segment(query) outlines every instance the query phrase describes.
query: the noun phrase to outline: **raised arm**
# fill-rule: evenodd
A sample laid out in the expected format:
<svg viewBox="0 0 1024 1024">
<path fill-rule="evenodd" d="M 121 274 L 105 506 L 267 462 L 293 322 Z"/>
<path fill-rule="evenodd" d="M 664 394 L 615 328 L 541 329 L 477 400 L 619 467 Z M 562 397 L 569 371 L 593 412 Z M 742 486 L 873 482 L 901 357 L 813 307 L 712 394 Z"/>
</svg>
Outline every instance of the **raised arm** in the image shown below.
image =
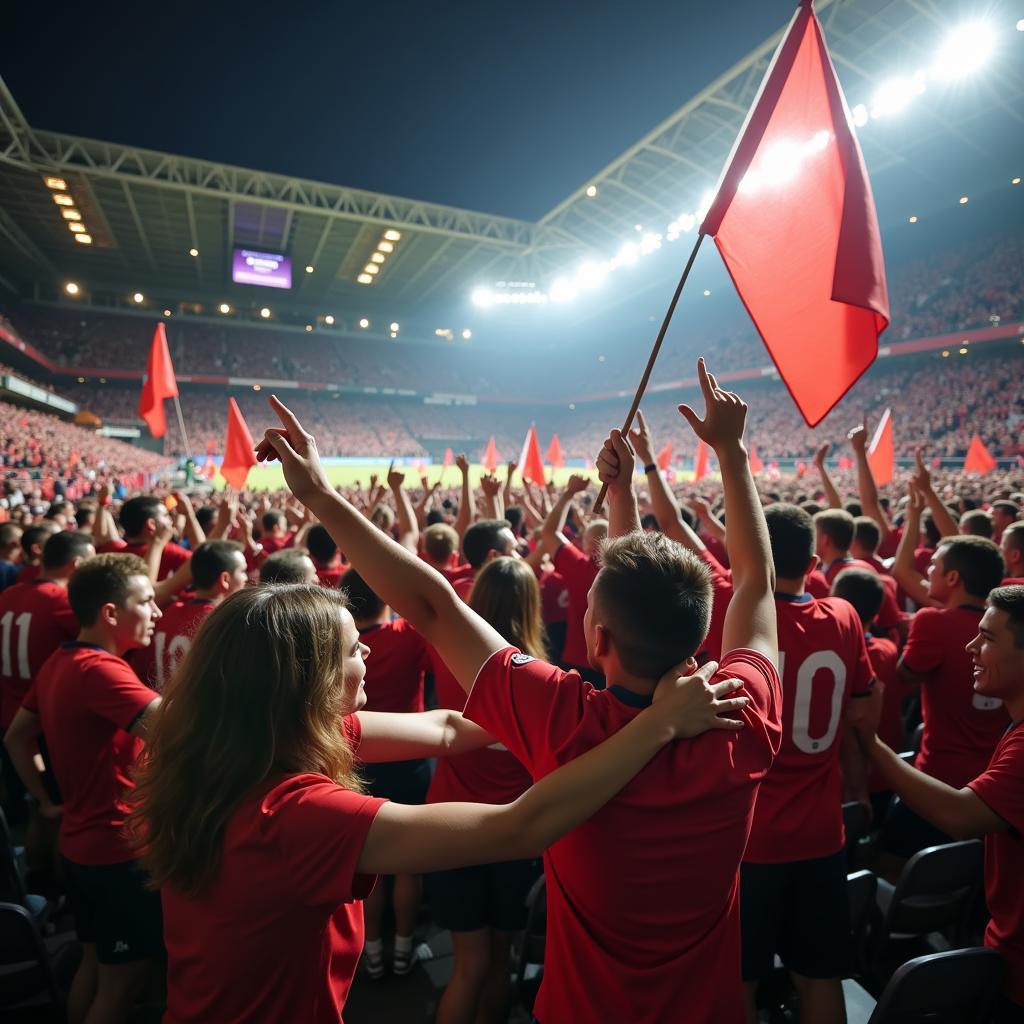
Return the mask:
<svg viewBox="0 0 1024 1024">
<path fill-rule="evenodd" d="M 502 500 L 504 508 L 508 508 L 513 504 L 512 495 L 512 482 L 514 474 L 517 468 L 517 462 L 507 462 L 507 473 L 502 494 Z"/>
<path fill-rule="evenodd" d="M 483 494 L 483 501 L 484 513 L 487 518 L 494 520 L 504 519 L 504 508 L 501 496 L 501 483 L 495 474 L 488 474 L 480 479 L 480 487 Z"/>
<path fill-rule="evenodd" d="M 568 541 L 563 532 L 569 508 L 576 495 L 586 490 L 590 483 L 588 477 L 572 474 L 563 491 L 552 505 L 545 518 L 541 531 L 541 539 L 546 552 L 553 558 L 560 547 Z"/>
<path fill-rule="evenodd" d="M 419 539 L 419 530 L 411 501 L 407 493 L 403 488 L 404 474 L 393 469 L 393 462 L 388 473 L 387 481 L 395 501 L 400 544 L 415 555 L 418 551 Z"/>
<path fill-rule="evenodd" d="M 473 521 L 475 498 L 470 477 L 470 467 L 465 453 L 459 453 L 454 460 L 461 474 L 461 492 L 458 512 L 455 520 L 454 527 L 460 538 L 460 542 L 466 531 Z"/>
<path fill-rule="evenodd" d="M 680 404 L 679 409 L 698 437 L 715 450 L 720 465 L 725 499 L 725 512 L 728 525 L 727 546 L 734 591 L 725 615 L 722 650 L 726 652 L 739 648 L 752 648 L 778 663 L 778 645 L 774 590 L 775 577 L 768 533 L 763 511 L 749 467 L 743 436 L 747 406 L 736 394 L 721 390 L 701 358 L 698 362 L 698 375 L 706 406 L 705 418 L 701 420 L 690 406 Z"/>
<path fill-rule="evenodd" d="M 509 645 L 489 624 L 462 602 L 442 575 L 377 528 L 331 486 L 323 470 L 314 438 L 307 433 L 289 409 L 274 396 L 270 402 L 282 422 L 282 428 L 269 430 L 256 449 L 258 462 L 280 459 L 287 484 L 296 498 L 314 513 L 374 592 L 408 621 L 436 650 L 468 693 L 481 667 L 494 652 Z"/>
<path fill-rule="evenodd" d="M 497 742 L 492 735 L 454 710 L 438 709 L 419 713 L 357 712 L 360 728 L 359 759 L 366 763 L 388 762 L 444 756 L 455 756 L 486 747 Z"/>
<path fill-rule="evenodd" d="M 915 471 L 912 479 L 914 485 L 920 493 L 926 505 L 931 511 L 933 522 L 941 537 L 956 536 L 959 531 L 958 525 L 954 520 L 947 507 L 939 497 L 932 486 L 931 475 L 924 463 L 922 451 L 919 447 L 915 452 Z"/>
<path fill-rule="evenodd" d="M 703 542 L 686 524 L 682 518 L 675 498 L 658 469 L 653 457 L 654 442 L 642 411 L 638 410 L 635 427 L 629 432 L 629 440 L 636 454 L 636 460 L 643 466 L 655 517 L 662 532 L 672 539 L 697 552 L 704 548 Z"/>
<path fill-rule="evenodd" d="M 596 460 L 600 481 L 608 487 L 609 507 L 609 537 L 619 537 L 640 530 L 640 521 L 635 492 L 633 488 L 633 475 L 635 464 L 635 454 L 628 441 L 618 429 L 613 428 Z"/>
<path fill-rule="evenodd" d="M 96 550 L 100 551 L 106 546 L 119 539 L 119 534 L 110 507 L 110 493 L 108 485 L 104 484 L 99 491 L 97 508 L 92 530 L 93 543 Z"/>
<path fill-rule="evenodd" d="M 820 446 L 815 455 L 814 464 L 819 473 L 829 508 L 841 509 L 843 506 L 841 498 L 836 488 L 826 465 L 826 459 L 830 449 L 830 444 L 826 442 Z"/>
<path fill-rule="evenodd" d="M 881 530 L 881 541 L 884 542 L 892 532 L 892 524 L 880 502 L 877 486 L 868 460 L 867 449 L 868 440 L 866 426 L 863 424 L 849 431 L 848 437 L 854 452 L 857 469 L 858 491 L 863 514 L 875 520 Z"/>
<path fill-rule="evenodd" d="M 911 599 L 921 606 L 930 607 L 936 604 L 928 595 L 927 581 L 917 570 L 914 563 L 914 554 L 920 532 L 921 517 L 923 508 L 923 497 L 912 483 L 908 493 L 909 498 L 906 509 L 906 516 L 902 533 L 891 570 L 892 575 Z"/>
<path fill-rule="evenodd" d="M 207 539 L 196 515 L 192 501 L 184 491 L 176 491 L 173 495 L 177 503 L 178 508 L 185 519 L 185 537 L 193 551 Z"/>
</svg>

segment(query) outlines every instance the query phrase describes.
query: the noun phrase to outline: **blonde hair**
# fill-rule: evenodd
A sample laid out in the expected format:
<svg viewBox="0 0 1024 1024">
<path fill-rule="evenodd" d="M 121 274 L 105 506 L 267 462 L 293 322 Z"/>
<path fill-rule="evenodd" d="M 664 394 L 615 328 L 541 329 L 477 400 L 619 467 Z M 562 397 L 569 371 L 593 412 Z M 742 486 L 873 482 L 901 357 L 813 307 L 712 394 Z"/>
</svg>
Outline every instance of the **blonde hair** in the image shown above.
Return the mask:
<svg viewBox="0 0 1024 1024">
<path fill-rule="evenodd" d="M 361 790 L 353 753 L 342 734 L 344 645 L 341 614 L 346 598 L 338 591 L 304 584 L 247 588 L 227 598 L 202 624 L 184 660 L 168 686 L 139 763 L 128 827 L 139 848 L 155 889 L 167 883 L 195 898 L 212 882 L 219 868 L 225 829 L 238 804 L 255 785 L 276 774 L 319 773 L 352 790 Z"/>
<path fill-rule="evenodd" d="M 500 557 L 492 560 L 482 569 L 474 582 L 469 599 L 470 606 L 508 641 L 534 657 L 544 658 L 548 656 L 541 611 L 540 589 L 533 571 L 527 563 L 516 558 Z"/>
</svg>

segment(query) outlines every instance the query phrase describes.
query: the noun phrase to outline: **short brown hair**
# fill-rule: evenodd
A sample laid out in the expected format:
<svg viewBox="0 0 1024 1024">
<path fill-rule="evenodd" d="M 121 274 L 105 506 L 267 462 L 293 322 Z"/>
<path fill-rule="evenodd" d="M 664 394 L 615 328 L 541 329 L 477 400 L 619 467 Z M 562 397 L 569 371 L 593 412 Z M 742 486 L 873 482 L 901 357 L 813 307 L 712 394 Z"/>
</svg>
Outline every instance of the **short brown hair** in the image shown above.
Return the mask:
<svg viewBox="0 0 1024 1024">
<path fill-rule="evenodd" d="M 1012 585 L 993 589 L 988 596 L 989 605 L 1001 611 L 1006 612 L 1009 618 L 1008 626 L 1014 638 L 1014 646 L 1018 648 L 1024 648 L 1024 585 Z"/>
<path fill-rule="evenodd" d="M 604 541 L 601 551 L 601 567 L 595 581 L 593 593 L 596 608 L 600 609 L 602 624 L 609 631 L 624 670 L 643 678 L 655 681 L 674 666 L 695 654 L 707 633 L 710 621 L 712 594 L 710 569 L 700 558 L 660 533 L 636 532 Z"/>
<path fill-rule="evenodd" d="M 148 568 L 143 560 L 132 554 L 107 553 L 88 559 L 82 563 L 69 578 L 68 597 L 73 613 L 82 628 L 95 625 L 104 604 L 112 603 L 121 607 L 128 600 L 130 579 L 137 576 L 148 577 Z"/>
<path fill-rule="evenodd" d="M 986 538 L 975 536 L 957 536 L 943 539 L 937 550 L 942 559 L 942 572 L 956 571 L 960 576 L 966 590 L 970 595 L 984 599 L 988 597 L 990 591 L 1000 586 L 1004 571 L 1004 564 L 1000 550 L 994 542 Z"/>
<path fill-rule="evenodd" d="M 855 534 L 855 524 L 854 517 L 848 512 L 842 509 L 829 508 L 814 515 L 814 525 L 817 531 L 829 539 L 836 548 L 845 551 L 849 549 Z"/>
<path fill-rule="evenodd" d="M 1003 536 L 1011 547 L 1024 554 L 1024 521 L 1015 521 L 1007 526 L 1003 532 Z"/>
<path fill-rule="evenodd" d="M 426 528 L 423 533 L 423 545 L 426 552 L 435 562 L 446 563 L 458 549 L 459 539 L 457 531 L 451 526 L 445 523 L 434 523 Z"/>
<path fill-rule="evenodd" d="M 881 540 L 881 531 L 877 522 L 869 516 L 858 515 L 854 519 L 855 539 L 865 550 L 873 554 L 876 550 Z"/>
<path fill-rule="evenodd" d="M 964 513 L 959 522 L 960 534 L 985 538 L 991 538 L 993 534 L 993 524 L 990 514 L 980 509 L 975 509 Z"/>
</svg>

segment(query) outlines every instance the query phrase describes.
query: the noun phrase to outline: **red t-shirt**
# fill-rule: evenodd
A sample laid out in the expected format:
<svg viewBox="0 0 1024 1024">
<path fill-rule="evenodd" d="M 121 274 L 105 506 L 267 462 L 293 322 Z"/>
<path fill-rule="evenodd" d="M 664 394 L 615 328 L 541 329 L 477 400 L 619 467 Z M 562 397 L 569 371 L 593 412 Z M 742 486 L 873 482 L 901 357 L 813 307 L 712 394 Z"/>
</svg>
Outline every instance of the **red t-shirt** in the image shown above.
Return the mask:
<svg viewBox="0 0 1024 1024">
<path fill-rule="evenodd" d="M 758 785 L 768 772 L 781 740 L 781 689 L 775 667 L 759 653 L 743 650 L 728 652 L 716 678 L 740 677 L 751 702 L 742 713 L 746 728 L 736 732 L 716 730 L 666 747 L 600 811 L 554 844 L 544 853 L 548 899 L 546 969 L 534 1012 L 543 1024 L 571 1021 L 628 1021 L 643 1024 L 684 1019 L 729 1024 L 745 1022 L 740 973 L 738 869 L 749 830 Z M 480 671 L 464 713 L 496 736 L 538 779 L 600 743 L 633 719 L 650 700 L 617 686 L 598 691 L 578 677 L 508 648 L 495 653 Z"/>
<path fill-rule="evenodd" d="M 1006 577 L 1001 582 L 1001 586 L 1011 586 L 1024 585 L 1024 577 Z"/>
<path fill-rule="evenodd" d="M 489 747 L 454 756 L 438 758 L 436 768 L 428 793 L 427 803 L 462 801 L 496 804 L 511 803 L 530 787 L 532 779 L 528 771 L 508 750 L 503 744 L 499 743 Z M 466 693 L 433 647 L 428 649 L 430 669 L 434 675 L 436 697 L 439 708 L 462 711 L 466 703 Z"/>
<path fill-rule="evenodd" d="M 985 944 L 997 950 L 1006 960 L 1005 991 L 1011 1000 L 1024 1007 L 1024 853 L 1024 728 L 1018 723 L 1003 734 L 984 773 L 967 784 L 983 801 L 1010 826 L 1010 831 L 990 834 L 985 837 L 985 878 L 986 900 L 991 918 L 985 934 Z"/>
<path fill-rule="evenodd" d="M 171 541 L 165 546 L 162 554 L 158 576 L 160 581 L 169 577 L 183 564 L 189 560 L 192 552 Z M 122 540 L 117 540 L 104 545 L 99 549 L 99 553 L 112 553 L 131 554 L 145 560 L 149 550 L 150 544 L 142 542 L 129 544 Z"/>
<path fill-rule="evenodd" d="M 806 592 L 816 599 L 821 599 L 828 598 L 831 594 L 831 589 L 830 584 L 823 573 L 820 570 L 816 569 L 805 575 L 805 586 Z"/>
<path fill-rule="evenodd" d="M 539 580 L 542 606 L 542 619 L 545 624 L 552 624 L 566 622 L 568 617 L 569 593 L 565 581 L 559 572 L 553 570 L 542 573 Z"/>
<path fill-rule="evenodd" d="M 132 666 L 142 682 L 159 692 L 163 691 L 188 652 L 195 634 L 204 620 L 217 607 L 211 600 L 198 598 L 188 598 L 174 602 L 164 610 L 157 624 L 150 645 L 131 651 L 126 659 Z"/>
<path fill-rule="evenodd" d="M 427 653 L 428 645 L 421 635 L 403 618 L 384 623 L 363 627 L 360 631 L 360 640 L 371 650 L 367 660 L 364 686 L 366 698 L 365 710 L 380 712 L 422 712 L 424 708 L 424 675 L 428 662 Z"/>
<path fill-rule="evenodd" d="M 567 664 L 586 667 L 589 663 L 583 624 L 587 608 L 588 593 L 598 572 L 597 564 L 571 543 L 562 543 L 553 559 L 555 569 L 563 578 L 568 593 L 567 628 L 562 660 Z"/>
<path fill-rule="evenodd" d="M 891 640 L 864 634 L 869 658 L 875 678 L 883 687 L 882 706 L 877 735 L 893 750 L 899 752 L 906 749 L 906 736 L 902 716 L 902 702 L 905 688 L 897 672 L 899 656 L 896 644 Z M 888 791 L 891 787 L 873 767 L 869 773 L 869 789 L 871 793 Z"/>
<path fill-rule="evenodd" d="M 340 563 L 333 566 L 322 567 L 314 560 L 317 578 L 321 585 L 330 589 L 337 589 L 342 576 L 349 567 L 346 563 Z"/>
<path fill-rule="evenodd" d="M 344 789 L 323 776 L 312 773 L 269 778 L 245 795 L 227 823 L 218 875 L 201 898 L 189 898 L 166 884 L 162 890 L 164 938 L 168 956 L 166 1024 L 208 1020 L 228 1024 L 257 1021 L 338 1024 L 363 944 L 363 900 L 370 894 L 377 877 L 356 871 L 372 821 L 385 801 Z"/>
<path fill-rule="evenodd" d="M 86 865 L 116 864 L 133 859 L 135 854 L 121 833 L 128 810 L 123 794 L 134 786 L 130 774 L 143 743 L 127 731 L 158 694 L 141 683 L 126 661 L 94 645 L 72 642 L 62 645 L 43 666 L 23 702 L 24 707 L 37 714 L 47 743 L 51 764 L 64 804 L 60 827 L 60 852 L 74 863 Z"/>
<path fill-rule="evenodd" d="M 41 565 L 26 564 L 20 568 L 17 578 L 17 583 L 30 583 L 40 576 L 41 572 Z"/>
<path fill-rule="evenodd" d="M 291 547 L 294 545 L 296 534 L 291 531 L 283 536 L 264 535 L 259 541 L 263 547 L 263 554 L 267 556 L 283 549 Z"/>
<path fill-rule="evenodd" d="M 879 576 L 883 583 L 884 591 L 883 600 L 875 621 L 879 629 L 886 632 L 893 630 L 901 623 L 903 616 L 899 609 L 897 584 L 894 578 L 881 572 L 875 564 L 868 561 L 848 557 L 833 561 L 826 569 L 824 575 L 830 588 L 841 571 L 848 569 L 859 569 L 869 571 Z"/>
<path fill-rule="evenodd" d="M 915 763 L 918 769 L 956 788 L 961 788 L 983 772 L 1008 722 L 1008 713 L 1000 700 L 974 692 L 972 660 L 965 647 L 977 636 L 983 609 L 974 605 L 946 609 L 922 608 L 912 619 L 908 637 L 902 653 L 902 663 L 911 672 L 924 676 L 921 689 L 922 716 L 924 725 L 920 752 Z"/>
<path fill-rule="evenodd" d="M 815 599 L 806 593 L 797 598 L 776 594 L 780 666 L 783 694 L 783 743 L 772 769 L 760 789 L 744 861 L 754 863 L 783 863 L 822 857 L 837 853 L 843 845 L 841 749 L 845 710 L 850 700 L 870 695 L 874 678 L 860 621 L 851 605 L 837 598 Z"/>
<path fill-rule="evenodd" d="M 68 602 L 67 588 L 52 581 L 38 578 L 32 582 L 11 586 L 0 594 L 0 733 L 9 726 L 36 676 L 45 662 L 61 644 L 76 637 L 79 627 Z"/>
</svg>

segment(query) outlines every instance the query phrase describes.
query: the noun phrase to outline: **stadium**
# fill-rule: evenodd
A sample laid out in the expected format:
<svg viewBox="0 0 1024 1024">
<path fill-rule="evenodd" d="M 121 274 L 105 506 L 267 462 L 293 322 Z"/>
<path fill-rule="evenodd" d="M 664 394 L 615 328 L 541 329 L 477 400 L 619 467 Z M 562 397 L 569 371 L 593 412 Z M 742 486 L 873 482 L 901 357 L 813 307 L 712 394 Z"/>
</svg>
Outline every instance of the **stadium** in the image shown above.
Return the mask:
<svg viewBox="0 0 1024 1024">
<path fill-rule="evenodd" d="M 1024 691 L 1024 83 L 1024 7 L 1015 1 L 821 0 L 796 4 L 737 2 L 735 16 L 694 3 L 615 12 L 525 11 L 515 27 L 488 13 L 401 11 L 386 78 L 366 50 L 388 40 L 384 14 L 322 15 L 341 57 L 327 69 L 309 63 L 310 26 L 282 28 L 278 65 L 261 82 L 243 58 L 271 38 L 216 11 L 201 41 L 183 24 L 92 25 L 56 44 L 40 12 L 15 28 L 27 45 L 0 69 L 0 644 L 4 748 L 0 1000 L 16 1020 L 327 1020 L 404 1021 L 1024 1021 L 1024 906 L 1020 898 Z M 639 762 L 611 735 L 671 715 L 672 744 Z M 761 763 L 722 722 L 730 672 L 744 685 L 743 731 L 765 737 Z M 225 922 L 265 941 L 249 991 Z M 702 789 L 681 783 L 728 741 L 731 768 Z M 255 709 L 236 723 L 232 676 L 251 663 Z M 137 878 L 96 873 L 130 864 L 162 889 L 164 928 Z M 96 763 L 125 791 L 104 807 L 86 778 Z M 343 602 L 331 690 L 316 673 Z M 317 732 L 317 701 L 345 718 L 332 741 Z M 245 859 L 269 835 L 287 867 Z M 198 794 L 194 808 L 166 782 L 177 766 Z M 245 886 L 280 894 L 245 918 Z M 83 52 L 105 68 L 75 97 Z M 203 799 L 220 849 L 193 835 Z M 125 940 L 98 906 L 133 909 Z M 51 697 L 87 678 L 107 697 Z M 194 41 L 195 71 L 163 62 Z M 189 758 L 234 791 L 198 783 Z M 490 808 L 431 819 L 431 805 Z M 315 777 L 338 792 L 287 790 Z M 724 793 L 735 821 L 707 810 Z M 693 671 L 723 662 L 713 685 Z"/>
</svg>

